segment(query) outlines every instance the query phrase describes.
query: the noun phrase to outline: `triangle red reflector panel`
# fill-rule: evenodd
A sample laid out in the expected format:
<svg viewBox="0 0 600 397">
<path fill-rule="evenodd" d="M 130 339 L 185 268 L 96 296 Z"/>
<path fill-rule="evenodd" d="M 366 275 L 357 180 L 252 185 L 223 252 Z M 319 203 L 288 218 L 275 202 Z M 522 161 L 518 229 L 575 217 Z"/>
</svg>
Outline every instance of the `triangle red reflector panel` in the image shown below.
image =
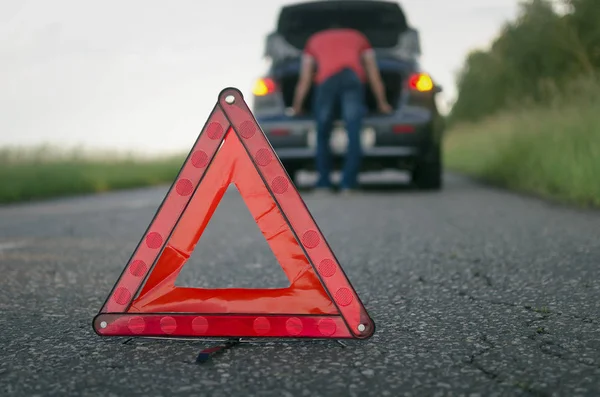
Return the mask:
<svg viewBox="0 0 600 397">
<path fill-rule="evenodd" d="M 364 339 L 373 335 L 375 326 L 279 159 L 246 104 L 240 91 L 234 88 L 228 88 L 219 93 L 219 99 L 190 153 L 142 239 L 93 323 L 94 330 L 101 336 L 303 338 L 351 338 Z M 290 287 L 273 289 L 201 289 L 175 286 L 175 280 L 191 255 L 225 192 L 232 182 L 236 186 L 249 210 L 290 282 Z"/>
</svg>

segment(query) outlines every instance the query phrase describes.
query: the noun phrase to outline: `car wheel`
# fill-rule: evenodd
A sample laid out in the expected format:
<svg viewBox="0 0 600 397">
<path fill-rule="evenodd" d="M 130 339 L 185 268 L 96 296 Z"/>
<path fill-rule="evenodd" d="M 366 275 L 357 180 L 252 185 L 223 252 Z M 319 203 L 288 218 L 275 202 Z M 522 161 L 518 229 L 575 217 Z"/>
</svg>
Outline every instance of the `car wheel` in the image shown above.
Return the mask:
<svg viewBox="0 0 600 397">
<path fill-rule="evenodd" d="M 284 167 L 289 176 L 292 181 L 292 182 L 297 183 L 297 176 L 300 169 L 297 166 L 288 164 L 284 164 Z"/>
<path fill-rule="evenodd" d="M 412 181 L 419 189 L 428 190 L 441 190 L 443 183 L 442 173 L 443 171 L 441 153 L 439 146 L 432 151 L 431 156 L 424 156 L 418 160 L 415 168 L 412 174 Z"/>
</svg>

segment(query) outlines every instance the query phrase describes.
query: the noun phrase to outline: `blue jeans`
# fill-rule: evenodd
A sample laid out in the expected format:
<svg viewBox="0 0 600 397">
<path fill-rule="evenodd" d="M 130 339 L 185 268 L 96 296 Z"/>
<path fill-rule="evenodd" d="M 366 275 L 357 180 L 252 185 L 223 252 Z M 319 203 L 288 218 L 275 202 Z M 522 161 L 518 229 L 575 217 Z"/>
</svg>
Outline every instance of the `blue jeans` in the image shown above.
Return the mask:
<svg viewBox="0 0 600 397">
<path fill-rule="evenodd" d="M 355 188 L 358 183 L 358 174 L 360 169 L 362 153 L 361 142 L 362 119 L 365 113 L 364 85 L 353 71 L 349 69 L 345 69 L 315 87 L 313 107 L 316 120 L 317 140 L 316 167 L 319 174 L 317 187 L 331 187 L 331 152 L 329 143 L 335 115 L 333 113 L 337 100 L 340 104 L 342 115 L 348 138 L 348 144 L 340 188 Z"/>
</svg>

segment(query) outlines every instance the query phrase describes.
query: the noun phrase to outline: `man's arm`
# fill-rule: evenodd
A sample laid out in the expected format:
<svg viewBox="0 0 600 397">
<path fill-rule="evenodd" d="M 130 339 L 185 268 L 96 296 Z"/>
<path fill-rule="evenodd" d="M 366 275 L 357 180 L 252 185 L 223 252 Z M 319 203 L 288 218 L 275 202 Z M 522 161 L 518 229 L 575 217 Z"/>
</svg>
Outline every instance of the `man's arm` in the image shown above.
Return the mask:
<svg viewBox="0 0 600 397">
<path fill-rule="evenodd" d="M 314 61 L 312 57 L 308 55 L 303 55 L 302 60 L 300 74 L 298 82 L 296 86 L 293 103 L 293 109 L 295 114 L 299 114 L 302 110 L 302 106 L 310 88 L 312 83 L 314 68 Z"/>
<path fill-rule="evenodd" d="M 378 66 L 377 65 L 375 55 L 373 50 L 368 50 L 363 54 L 363 58 L 365 66 L 365 70 L 372 90 L 377 102 L 379 110 L 385 113 L 389 113 L 393 110 L 386 97 L 385 89 Z"/>
</svg>

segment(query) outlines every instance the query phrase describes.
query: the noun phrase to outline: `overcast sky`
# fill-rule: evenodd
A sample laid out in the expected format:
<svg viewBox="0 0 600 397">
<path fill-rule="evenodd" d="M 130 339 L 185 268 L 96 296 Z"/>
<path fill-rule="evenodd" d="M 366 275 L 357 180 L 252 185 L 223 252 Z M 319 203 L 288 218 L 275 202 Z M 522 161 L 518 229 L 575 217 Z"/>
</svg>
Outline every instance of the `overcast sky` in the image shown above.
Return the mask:
<svg viewBox="0 0 600 397">
<path fill-rule="evenodd" d="M 143 151 L 188 151 L 215 103 L 218 92 L 226 86 L 236 86 L 249 96 L 253 81 L 266 69 L 262 54 L 265 35 L 273 29 L 279 8 L 293 0 L 220 0 L 216 1 L 180 0 L 170 2 L 153 0 L 107 0 L 103 1 L 71 0 L 0 0 L 0 145 L 28 145 L 46 143 Z M 401 0 L 401 4 L 411 24 L 420 30 L 423 50 L 422 64 L 445 89 L 444 101 L 455 96 L 454 77 L 469 49 L 486 46 L 506 20 L 515 16 L 518 0 Z"/>
</svg>

